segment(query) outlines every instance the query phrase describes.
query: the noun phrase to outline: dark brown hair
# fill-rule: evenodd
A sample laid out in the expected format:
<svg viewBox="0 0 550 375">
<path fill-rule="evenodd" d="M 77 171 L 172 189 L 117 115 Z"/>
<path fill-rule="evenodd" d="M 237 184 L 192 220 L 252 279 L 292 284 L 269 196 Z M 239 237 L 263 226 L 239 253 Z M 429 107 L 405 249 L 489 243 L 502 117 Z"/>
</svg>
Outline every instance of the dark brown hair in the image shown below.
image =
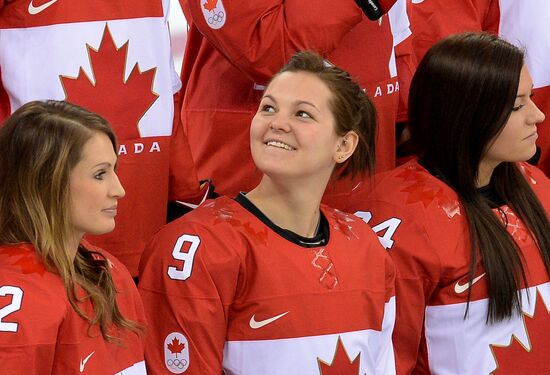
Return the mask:
<svg viewBox="0 0 550 375">
<path fill-rule="evenodd" d="M 359 139 L 357 147 L 352 155 L 346 163 L 337 164 L 335 168 L 337 178 L 343 178 L 349 175 L 353 177 L 366 171 L 369 173 L 373 171 L 375 159 L 376 109 L 364 91 L 346 72 L 328 62 L 316 53 L 309 51 L 303 51 L 295 54 L 289 61 L 273 78 L 284 72 L 306 72 L 315 75 L 328 87 L 332 95 L 330 106 L 336 122 L 336 131 L 338 135 L 344 135 L 351 130 L 357 134 Z"/>
<path fill-rule="evenodd" d="M 31 243 L 48 267 L 59 275 L 64 283 L 69 301 L 76 312 L 90 323 L 90 328 L 97 323 L 105 340 L 117 340 L 109 334 L 108 327 L 112 324 L 135 331 L 140 331 L 140 327 L 122 316 L 116 302 L 116 290 L 111 276 L 109 262 L 102 254 L 88 250 L 81 243 L 74 257 L 74 249 L 69 248 L 69 237 L 72 227 L 70 216 L 70 195 L 69 182 L 71 171 L 80 160 L 84 145 L 94 134 L 102 133 L 108 136 L 116 153 L 116 139 L 106 120 L 80 107 L 61 101 L 35 101 L 23 105 L 8 118 L 0 129 L 0 244 Z M 86 299 L 91 299 L 95 316 L 87 316 L 77 305 Z M 77 284 L 84 289 L 86 296 L 78 298 L 76 291 Z"/>
<path fill-rule="evenodd" d="M 521 310 L 521 295 L 518 290 L 527 286 L 525 271 L 522 264 L 522 252 L 518 245 L 477 188 L 478 168 L 487 148 L 505 126 L 512 110 L 518 89 L 520 73 L 524 63 L 524 56 L 522 50 L 495 36 L 482 33 L 466 33 L 449 37 L 433 46 L 420 63 L 412 81 L 409 98 L 410 126 L 413 142 L 422 163 L 437 175 L 457 193 L 468 221 L 471 245 L 469 279 L 470 284 L 474 277 L 474 271 L 481 260 L 488 279 L 489 303 L 487 320 L 492 322 L 504 319 Z M 545 210 L 514 162 L 501 162 L 492 173 L 491 183 L 498 194 L 526 226 L 537 244 L 546 267 L 550 272 L 550 227 Z"/>
</svg>

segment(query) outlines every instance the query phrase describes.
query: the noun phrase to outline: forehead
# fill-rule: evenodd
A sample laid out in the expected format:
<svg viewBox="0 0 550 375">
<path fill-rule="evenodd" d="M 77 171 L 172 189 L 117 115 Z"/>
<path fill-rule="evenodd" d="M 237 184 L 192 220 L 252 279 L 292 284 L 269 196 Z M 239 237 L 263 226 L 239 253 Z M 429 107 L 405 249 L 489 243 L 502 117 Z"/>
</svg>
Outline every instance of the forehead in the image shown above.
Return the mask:
<svg viewBox="0 0 550 375">
<path fill-rule="evenodd" d="M 529 91 L 532 89 L 533 83 L 531 76 L 528 70 L 527 65 L 524 64 L 521 70 L 518 88 L 518 95 L 525 95 L 527 91 Z"/>
<path fill-rule="evenodd" d="M 298 100 L 302 100 L 310 102 L 327 102 L 332 99 L 332 94 L 329 88 L 319 77 L 312 73 L 299 71 L 301 72 L 283 72 L 276 76 L 266 88 L 265 95 L 280 96 L 291 96 Z"/>
<path fill-rule="evenodd" d="M 83 147 L 79 164 L 94 165 L 107 162 L 113 164 L 116 159 L 116 154 L 114 150 L 113 145 L 110 139 L 106 134 L 99 132 L 95 132 L 86 142 Z"/>
</svg>

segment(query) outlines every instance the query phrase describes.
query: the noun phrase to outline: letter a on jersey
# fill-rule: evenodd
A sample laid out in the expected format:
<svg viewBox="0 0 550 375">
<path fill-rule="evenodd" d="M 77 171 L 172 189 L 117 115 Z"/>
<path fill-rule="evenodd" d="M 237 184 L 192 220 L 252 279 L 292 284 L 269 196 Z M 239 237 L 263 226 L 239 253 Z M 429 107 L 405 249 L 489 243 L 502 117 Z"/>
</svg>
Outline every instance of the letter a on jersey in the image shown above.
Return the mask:
<svg viewBox="0 0 550 375">
<path fill-rule="evenodd" d="M 198 0 L 201 1 L 201 8 L 205 19 L 209 27 L 213 29 L 219 29 L 224 26 L 227 17 L 225 9 L 223 5 L 222 0 Z"/>
</svg>

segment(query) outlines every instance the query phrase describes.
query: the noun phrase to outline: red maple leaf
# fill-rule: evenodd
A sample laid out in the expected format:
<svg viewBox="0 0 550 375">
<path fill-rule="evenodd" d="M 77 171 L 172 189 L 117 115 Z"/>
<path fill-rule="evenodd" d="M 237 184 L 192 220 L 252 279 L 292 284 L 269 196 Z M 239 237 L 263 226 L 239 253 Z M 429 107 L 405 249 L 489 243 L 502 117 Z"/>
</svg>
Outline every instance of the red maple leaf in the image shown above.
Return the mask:
<svg viewBox="0 0 550 375">
<path fill-rule="evenodd" d="M 117 48 L 109 30 L 106 24 L 99 48 L 95 50 L 87 44 L 90 58 L 90 64 L 93 70 L 94 83 L 86 74 L 81 66 L 77 77 L 60 77 L 66 96 L 65 100 L 83 107 L 98 114 L 107 119 L 114 129 L 119 140 L 126 140 L 140 138 L 140 133 L 138 127 L 138 122 L 159 96 L 152 89 L 156 68 L 141 72 L 137 62 L 132 68 L 127 80 L 124 80 L 127 57 L 128 42 Z"/>
<path fill-rule="evenodd" d="M 511 338 L 509 345 L 505 346 L 490 345 L 497 364 L 494 374 L 550 374 L 550 361 L 548 361 L 548 332 L 550 332 L 550 314 L 537 290 L 535 302 L 535 310 L 533 316 L 529 316 L 524 312 L 522 316 L 528 339 L 530 348 L 525 347 L 514 334 Z"/>
<path fill-rule="evenodd" d="M 218 0 L 207 0 L 203 5 L 205 9 L 209 11 L 213 11 L 217 6 Z"/>
<path fill-rule="evenodd" d="M 400 191 L 408 194 L 406 201 L 407 204 L 422 203 L 426 209 L 432 202 L 437 201 L 439 207 L 444 209 L 448 215 L 454 216 L 456 214 L 460 212 L 458 201 L 448 196 L 442 188 L 435 186 L 430 182 L 431 178 L 420 168 L 412 166 L 405 169 L 395 176 L 404 180 L 402 181 L 410 183 Z"/>
<path fill-rule="evenodd" d="M 352 361 L 349 357 L 344 347 L 340 337 L 339 336 L 337 343 L 333 360 L 330 365 L 326 363 L 318 358 L 318 362 L 320 371 L 320 375 L 355 375 L 359 374 L 360 352 Z"/>
<path fill-rule="evenodd" d="M 181 353 L 184 348 L 185 348 L 185 344 L 180 342 L 177 338 L 174 337 L 171 343 L 167 344 L 167 348 L 173 353 L 171 354 L 175 354 L 177 359 L 177 354 Z"/>
</svg>

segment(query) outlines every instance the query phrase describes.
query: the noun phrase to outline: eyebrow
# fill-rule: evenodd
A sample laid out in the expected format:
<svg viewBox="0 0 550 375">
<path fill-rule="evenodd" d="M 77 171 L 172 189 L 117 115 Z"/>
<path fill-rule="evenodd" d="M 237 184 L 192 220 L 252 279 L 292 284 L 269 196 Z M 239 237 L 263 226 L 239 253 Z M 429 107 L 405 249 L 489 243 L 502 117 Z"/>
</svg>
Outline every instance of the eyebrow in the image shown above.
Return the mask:
<svg viewBox="0 0 550 375">
<path fill-rule="evenodd" d="M 104 166 L 105 167 L 110 167 L 113 165 L 109 162 L 103 162 L 99 163 L 93 166 L 92 169 L 98 167 Z"/>
<path fill-rule="evenodd" d="M 318 111 L 320 112 L 320 109 L 312 103 L 307 101 L 299 100 L 298 100 L 293 103 L 293 104 L 297 105 L 301 105 L 302 104 L 310 106 L 314 108 Z M 277 101 L 275 98 L 268 94 L 264 95 L 261 99 L 268 98 L 277 103 Z"/>
<path fill-rule="evenodd" d="M 517 95 L 516 98 L 522 98 L 527 96 L 531 96 L 533 93 L 534 87 L 534 83 L 531 87 L 531 93 L 529 95 L 525 94 Z"/>
</svg>

